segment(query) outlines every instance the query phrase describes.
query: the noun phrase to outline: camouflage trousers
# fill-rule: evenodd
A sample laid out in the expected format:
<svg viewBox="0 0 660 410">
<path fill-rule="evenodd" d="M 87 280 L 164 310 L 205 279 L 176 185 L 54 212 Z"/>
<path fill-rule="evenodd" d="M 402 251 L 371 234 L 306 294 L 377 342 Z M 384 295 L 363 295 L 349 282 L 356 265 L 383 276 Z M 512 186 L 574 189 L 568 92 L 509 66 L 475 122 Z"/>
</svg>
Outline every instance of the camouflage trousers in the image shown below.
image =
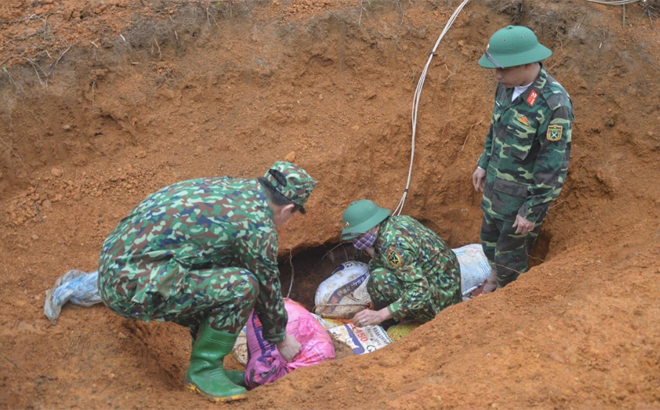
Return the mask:
<svg viewBox="0 0 660 410">
<path fill-rule="evenodd" d="M 393 271 L 384 267 L 380 267 L 370 271 L 369 281 L 367 284 L 367 290 L 370 296 L 375 310 L 379 310 L 388 306 L 402 297 L 406 291 L 405 285 L 401 279 L 397 277 Z M 411 316 L 404 318 L 407 320 L 413 320 L 424 323 L 430 321 L 436 317 L 444 308 L 462 301 L 462 297 L 459 286 L 458 291 L 448 295 L 440 286 L 429 281 L 428 286 L 424 295 L 424 301 L 423 306 L 415 310 Z"/>
<path fill-rule="evenodd" d="M 159 292 L 149 293 L 143 303 L 135 302 L 131 290 L 136 286 L 127 275 L 123 275 L 121 271 L 117 275 L 102 277 L 101 271 L 99 276 L 100 294 L 105 305 L 119 315 L 128 319 L 170 321 L 189 328 L 194 339 L 203 320 L 207 320 L 213 329 L 236 334 L 243 328 L 256 302 L 258 291 L 258 283 L 253 274 L 246 269 L 231 267 L 196 270 L 189 270 L 184 277 L 180 289 L 177 293 L 165 300 Z"/>
<path fill-rule="evenodd" d="M 542 215 L 536 223 L 534 229 L 527 234 L 515 234 L 516 228 L 512 227 L 513 222 L 495 218 L 484 212 L 480 235 L 483 250 L 491 267 L 497 274 L 498 287 L 503 287 L 517 279 L 520 274 L 528 271 L 528 258 L 538 236 L 545 215 Z"/>
</svg>

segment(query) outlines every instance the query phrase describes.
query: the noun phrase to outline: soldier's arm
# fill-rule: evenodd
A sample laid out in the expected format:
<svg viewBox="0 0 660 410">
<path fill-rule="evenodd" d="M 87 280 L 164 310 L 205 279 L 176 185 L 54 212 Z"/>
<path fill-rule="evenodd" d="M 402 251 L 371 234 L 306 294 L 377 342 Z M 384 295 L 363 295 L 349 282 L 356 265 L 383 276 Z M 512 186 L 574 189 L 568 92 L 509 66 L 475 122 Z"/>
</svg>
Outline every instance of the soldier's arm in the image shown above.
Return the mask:
<svg viewBox="0 0 660 410">
<path fill-rule="evenodd" d="M 533 184 L 529 186 L 527 199 L 518 212 L 520 216 L 531 222 L 536 222 L 541 215 L 547 210 L 551 202 L 557 198 L 563 186 L 566 177 L 571 145 L 572 123 L 573 114 L 570 105 L 562 105 L 553 111 L 545 128 L 540 130 L 539 135 L 541 147 L 533 169 Z"/>
<path fill-rule="evenodd" d="M 400 258 L 400 263 L 395 263 L 388 268 L 392 269 L 396 269 L 396 275 L 404 284 L 403 294 L 399 299 L 388 306 L 388 309 L 395 320 L 400 321 L 404 318 L 409 317 L 414 317 L 417 311 L 423 310 L 424 307 L 431 302 L 428 290 L 429 284 L 424 274 L 419 266 L 415 262 L 414 253 L 408 249 L 398 247 L 396 248 L 392 247 L 386 252 L 396 252 L 397 257 Z M 396 260 L 395 257 L 387 261 Z"/>
<path fill-rule="evenodd" d="M 484 150 L 480 156 L 478 160 L 478 167 L 486 170 L 488 166 L 490 153 L 491 153 L 493 136 L 494 133 L 493 128 L 494 121 L 495 109 L 493 109 L 493 114 L 491 118 L 491 122 L 488 133 L 487 133 L 485 141 Z M 497 103 L 497 97 L 499 89 L 499 84 L 496 90 L 495 97 L 496 105 Z"/>
<path fill-rule="evenodd" d="M 489 156 L 492 148 L 493 130 L 493 124 L 492 121 L 485 140 L 485 146 L 484 150 L 480 156 L 478 160 L 478 167 L 485 170 L 487 169 L 489 161 Z"/>
<path fill-rule="evenodd" d="M 262 323 L 262 333 L 265 340 L 272 343 L 279 343 L 285 339 L 288 316 L 285 310 L 279 277 L 279 271 L 277 263 L 277 237 L 273 226 L 273 233 L 267 233 L 261 231 L 246 238 L 239 239 L 238 244 L 244 263 L 257 279 L 259 287 L 255 308 L 255 312 Z"/>
<path fill-rule="evenodd" d="M 381 261 L 380 258 L 381 257 L 376 257 L 369 260 L 368 264 L 369 266 L 369 271 L 372 271 L 379 268 L 383 268 L 384 266 Z"/>
</svg>

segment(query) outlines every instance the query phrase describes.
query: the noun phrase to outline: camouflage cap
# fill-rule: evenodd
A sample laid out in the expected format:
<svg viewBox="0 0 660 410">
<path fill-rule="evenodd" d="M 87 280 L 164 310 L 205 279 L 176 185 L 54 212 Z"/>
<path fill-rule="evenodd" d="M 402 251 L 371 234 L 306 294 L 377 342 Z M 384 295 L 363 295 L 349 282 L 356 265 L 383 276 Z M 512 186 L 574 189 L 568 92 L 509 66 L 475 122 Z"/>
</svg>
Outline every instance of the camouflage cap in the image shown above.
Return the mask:
<svg viewBox="0 0 660 410">
<path fill-rule="evenodd" d="M 285 197 L 301 207 L 301 212 L 304 213 L 305 211 L 304 207 L 313 189 L 317 183 L 305 170 L 289 162 L 277 161 L 266 173 L 264 177 L 273 187 Z"/>
</svg>

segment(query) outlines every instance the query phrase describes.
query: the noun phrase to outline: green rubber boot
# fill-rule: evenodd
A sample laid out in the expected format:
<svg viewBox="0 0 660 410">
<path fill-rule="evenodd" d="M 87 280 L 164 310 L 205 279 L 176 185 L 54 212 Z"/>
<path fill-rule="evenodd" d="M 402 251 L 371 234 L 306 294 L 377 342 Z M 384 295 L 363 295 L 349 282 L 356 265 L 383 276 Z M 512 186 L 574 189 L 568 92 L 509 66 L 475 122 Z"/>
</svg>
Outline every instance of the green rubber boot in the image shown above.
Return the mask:
<svg viewBox="0 0 660 410">
<path fill-rule="evenodd" d="M 204 323 L 200 328 L 198 337 L 191 353 L 190 364 L 185 376 L 185 387 L 189 390 L 198 393 L 214 402 L 224 402 L 238 400 L 247 398 L 246 389 L 235 384 L 227 375 L 223 367 L 224 357 L 231 352 L 238 335 L 212 329 L 208 324 Z M 237 373 L 233 371 L 232 378 L 237 380 Z"/>
<path fill-rule="evenodd" d="M 242 387 L 247 387 L 245 380 L 245 371 L 237 370 L 225 370 L 226 375 L 232 383 Z M 190 329 L 191 339 L 193 349 L 195 344 L 196 340 L 197 331 Z"/>
<path fill-rule="evenodd" d="M 245 371 L 235 370 L 225 370 L 225 373 L 229 380 L 233 383 L 237 385 L 242 387 L 246 387 L 245 378 Z"/>
</svg>

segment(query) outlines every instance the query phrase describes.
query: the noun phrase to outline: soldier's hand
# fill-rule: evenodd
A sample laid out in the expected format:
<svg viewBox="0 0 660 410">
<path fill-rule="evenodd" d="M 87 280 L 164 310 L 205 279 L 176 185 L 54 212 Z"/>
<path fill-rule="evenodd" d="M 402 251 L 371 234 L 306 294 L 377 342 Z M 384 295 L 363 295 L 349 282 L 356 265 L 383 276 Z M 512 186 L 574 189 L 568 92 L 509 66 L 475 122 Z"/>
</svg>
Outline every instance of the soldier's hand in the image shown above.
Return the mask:
<svg viewBox="0 0 660 410">
<path fill-rule="evenodd" d="M 376 311 L 370 309 L 366 309 L 359 312 L 354 316 L 353 320 L 353 324 L 357 327 L 373 326 L 377 325 L 386 320 L 391 318 L 392 316 L 387 307 L 380 310 Z"/>
<path fill-rule="evenodd" d="M 279 352 L 284 359 L 289 362 L 299 353 L 301 349 L 301 345 L 296 339 L 293 335 L 287 334 L 285 338 L 282 342 L 277 343 L 276 346 Z"/>
<path fill-rule="evenodd" d="M 497 275 L 495 270 L 491 268 L 491 272 L 488 278 L 484 281 L 482 285 L 480 294 L 485 294 L 490 293 L 497 290 L 498 286 L 497 279 Z"/>
<path fill-rule="evenodd" d="M 473 185 L 476 191 L 483 191 L 483 189 L 485 185 L 485 180 L 486 172 L 484 169 L 477 167 L 472 176 L 472 179 Z"/>
<path fill-rule="evenodd" d="M 517 228 L 515 232 L 515 234 L 526 234 L 530 232 L 534 229 L 535 225 L 535 223 L 527 220 L 521 216 L 520 215 L 516 215 L 516 219 L 512 227 Z"/>
</svg>

